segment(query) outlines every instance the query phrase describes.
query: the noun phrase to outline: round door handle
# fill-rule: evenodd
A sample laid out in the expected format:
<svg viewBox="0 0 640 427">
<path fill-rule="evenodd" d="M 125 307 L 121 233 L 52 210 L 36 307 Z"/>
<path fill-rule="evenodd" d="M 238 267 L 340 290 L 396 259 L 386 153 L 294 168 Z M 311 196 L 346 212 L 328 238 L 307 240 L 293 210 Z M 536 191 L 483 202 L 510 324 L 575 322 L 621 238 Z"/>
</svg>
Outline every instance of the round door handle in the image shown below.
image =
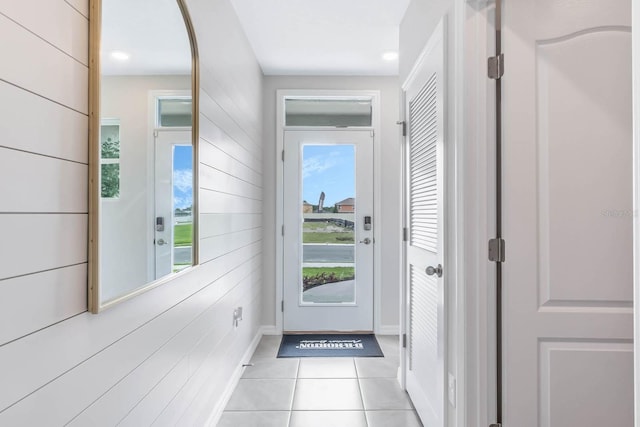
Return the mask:
<svg viewBox="0 0 640 427">
<path fill-rule="evenodd" d="M 437 264 L 439 265 L 437 267 L 429 266 L 426 269 L 426 274 L 430 276 L 434 275 L 434 274 L 438 276 L 436 277 L 442 277 L 443 271 L 441 264 Z"/>
<path fill-rule="evenodd" d="M 157 240 L 157 244 L 160 246 L 167 244 L 167 242 L 163 239 L 161 238 Z"/>
<path fill-rule="evenodd" d="M 365 239 L 360 241 L 360 243 L 365 243 L 363 244 L 369 245 L 371 243 L 371 239 L 369 238 L 365 238 Z"/>
</svg>

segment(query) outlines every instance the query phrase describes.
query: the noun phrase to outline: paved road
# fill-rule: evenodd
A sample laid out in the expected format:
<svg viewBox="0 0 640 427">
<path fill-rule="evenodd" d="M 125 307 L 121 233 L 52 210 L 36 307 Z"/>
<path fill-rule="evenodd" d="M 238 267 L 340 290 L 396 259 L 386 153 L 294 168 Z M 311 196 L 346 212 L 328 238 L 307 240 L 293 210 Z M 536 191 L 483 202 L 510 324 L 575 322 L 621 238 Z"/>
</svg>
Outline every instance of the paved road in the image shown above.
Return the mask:
<svg viewBox="0 0 640 427">
<path fill-rule="evenodd" d="M 191 251 L 191 246 L 186 246 L 184 247 L 178 247 L 174 248 L 174 264 L 188 264 L 192 262 Z"/>
<path fill-rule="evenodd" d="M 354 263 L 354 245 L 338 245 L 316 244 L 305 244 L 303 247 L 303 262 L 308 263 Z M 191 246 L 185 247 L 176 247 L 174 250 L 174 260 L 175 264 L 191 263 Z"/>
<path fill-rule="evenodd" d="M 354 262 L 354 245 L 308 244 L 303 244 L 303 262 L 308 263 L 328 263 L 332 262 L 345 263 L 350 263 Z"/>
</svg>

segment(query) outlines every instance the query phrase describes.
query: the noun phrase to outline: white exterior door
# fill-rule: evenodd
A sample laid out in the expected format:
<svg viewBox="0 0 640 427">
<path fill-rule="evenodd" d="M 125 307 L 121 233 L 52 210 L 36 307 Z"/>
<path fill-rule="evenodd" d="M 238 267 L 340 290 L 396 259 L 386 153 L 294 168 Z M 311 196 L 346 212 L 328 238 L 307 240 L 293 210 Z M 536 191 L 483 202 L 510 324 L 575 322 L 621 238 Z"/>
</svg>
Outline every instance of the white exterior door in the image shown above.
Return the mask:
<svg viewBox="0 0 640 427">
<path fill-rule="evenodd" d="M 284 331 L 373 331 L 373 326 L 373 190 L 373 131 L 298 131 L 286 130 L 285 134 L 284 187 Z"/>
<path fill-rule="evenodd" d="M 176 223 L 177 216 L 175 216 L 176 208 L 185 208 L 179 205 L 180 195 L 175 193 L 184 190 L 189 194 L 193 190 L 189 188 L 181 188 L 181 181 L 192 183 L 192 176 L 187 172 L 193 167 L 187 163 L 191 160 L 191 131 L 180 131 L 168 130 L 155 132 L 155 213 L 154 217 L 155 275 L 156 280 L 192 264 L 192 246 L 188 244 L 184 245 L 176 244 L 176 230 L 180 234 L 182 225 Z M 181 155 L 182 148 L 189 150 Z M 181 175 L 187 170 L 186 176 Z M 180 162 L 184 164 L 181 169 Z"/>
<path fill-rule="evenodd" d="M 504 5 L 503 34 L 505 69 L 503 80 L 504 201 L 503 233 L 506 244 L 506 259 L 503 265 L 504 427 L 633 426 L 632 272 L 632 133 L 631 110 L 631 0 L 506 0 Z"/>
<path fill-rule="evenodd" d="M 406 305 L 407 345 L 405 365 L 406 388 L 424 425 L 431 427 L 441 427 L 445 425 L 444 414 L 444 379 L 446 354 L 445 303 L 444 280 L 447 271 L 443 261 L 444 209 L 443 199 L 445 106 L 444 101 L 445 75 L 444 70 L 444 30 L 442 22 L 434 33 L 404 88 L 408 129 L 408 138 L 406 150 L 406 221 L 409 231 L 405 249 L 405 287 L 408 300 Z"/>
</svg>

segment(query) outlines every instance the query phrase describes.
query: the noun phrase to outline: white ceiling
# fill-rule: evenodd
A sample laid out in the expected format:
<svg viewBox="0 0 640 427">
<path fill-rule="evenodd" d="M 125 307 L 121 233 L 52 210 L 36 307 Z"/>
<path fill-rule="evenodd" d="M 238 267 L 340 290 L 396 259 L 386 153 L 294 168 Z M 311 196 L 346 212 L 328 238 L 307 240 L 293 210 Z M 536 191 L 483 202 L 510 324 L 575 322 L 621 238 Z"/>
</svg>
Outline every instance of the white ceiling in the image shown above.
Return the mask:
<svg viewBox="0 0 640 427">
<path fill-rule="evenodd" d="M 410 0 L 230 0 L 235 9 L 265 75 L 398 75 L 398 60 L 386 61 L 382 58 L 383 53 L 398 50 L 399 36 L 399 25 Z M 103 0 L 102 49 L 102 72 L 107 75 L 189 74 L 191 70 L 191 56 L 188 38 L 176 0 Z M 116 61 L 109 56 L 114 51 L 123 51 L 131 56 L 127 61 Z"/>
<path fill-rule="evenodd" d="M 399 25 L 410 0 L 231 0 L 265 75 L 398 75 L 398 60 L 386 61 L 381 58 L 384 52 L 399 50 Z"/>
<path fill-rule="evenodd" d="M 183 18 L 176 0 L 102 0 L 101 66 L 103 75 L 134 75 L 191 74 L 191 48 Z M 125 61 L 114 60 L 110 55 L 114 51 L 120 51 L 129 54 L 129 59 Z"/>
</svg>

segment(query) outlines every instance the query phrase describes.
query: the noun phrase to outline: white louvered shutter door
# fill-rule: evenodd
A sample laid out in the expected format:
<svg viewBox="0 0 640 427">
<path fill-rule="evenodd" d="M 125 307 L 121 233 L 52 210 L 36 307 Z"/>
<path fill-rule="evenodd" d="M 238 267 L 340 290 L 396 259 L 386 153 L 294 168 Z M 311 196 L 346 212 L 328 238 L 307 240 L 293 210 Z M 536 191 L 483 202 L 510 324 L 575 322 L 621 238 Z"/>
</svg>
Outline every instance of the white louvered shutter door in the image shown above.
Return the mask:
<svg viewBox="0 0 640 427">
<path fill-rule="evenodd" d="M 412 75 L 412 80 L 406 87 L 406 110 L 408 118 L 408 140 L 406 165 L 407 175 L 406 211 L 409 234 L 406 251 L 406 276 L 409 301 L 407 322 L 408 328 L 407 369 L 406 383 L 408 391 L 424 425 L 437 427 L 444 426 L 444 373 L 445 341 L 443 276 L 439 278 L 438 273 L 428 275 L 426 271 L 429 266 L 436 268 L 442 264 L 443 228 L 443 178 L 444 106 L 443 35 L 441 30 L 434 33 L 425 54 Z"/>
</svg>

